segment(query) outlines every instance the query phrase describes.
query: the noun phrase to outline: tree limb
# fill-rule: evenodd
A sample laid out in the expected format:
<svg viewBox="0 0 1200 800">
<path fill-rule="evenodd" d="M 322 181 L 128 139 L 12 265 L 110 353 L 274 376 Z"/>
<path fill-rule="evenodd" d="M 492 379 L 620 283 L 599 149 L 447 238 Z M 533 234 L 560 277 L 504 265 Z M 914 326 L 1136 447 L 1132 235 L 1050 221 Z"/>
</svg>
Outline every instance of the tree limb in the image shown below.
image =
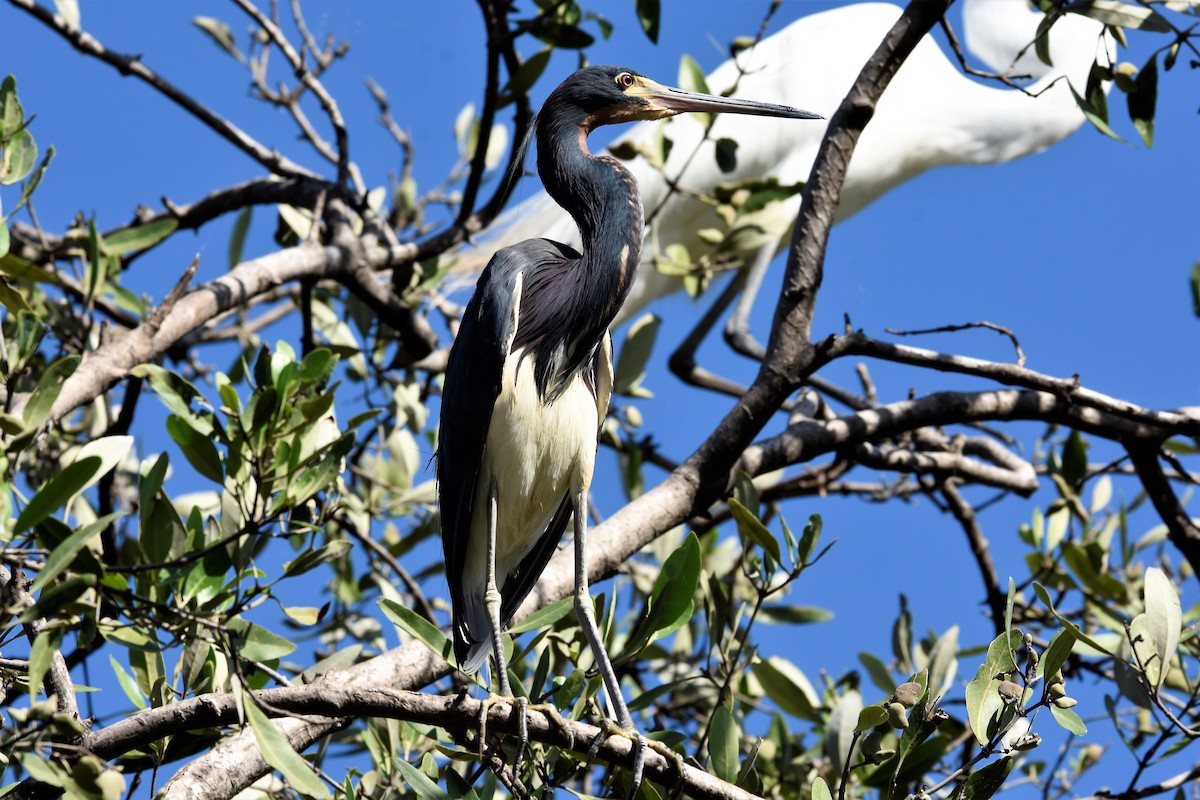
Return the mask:
<svg viewBox="0 0 1200 800">
<path fill-rule="evenodd" d="M 33 0 L 8 0 L 11 4 L 34 17 L 68 41 L 79 52 L 94 57 L 115 68 L 123 75 L 136 77 L 146 83 L 207 126 L 238 149 L 275 174 L 287 177 L 302 177 L 320 179 L 317 174 L 291 161 L 279 153 L 259 143 L 239 128 L 190 96 L 143 64 L 138 56 L 126 55 L 108 49 L 91 35 L 81 30 L 72 29 L 64 18 L 41 6 Z"/>
</svg>

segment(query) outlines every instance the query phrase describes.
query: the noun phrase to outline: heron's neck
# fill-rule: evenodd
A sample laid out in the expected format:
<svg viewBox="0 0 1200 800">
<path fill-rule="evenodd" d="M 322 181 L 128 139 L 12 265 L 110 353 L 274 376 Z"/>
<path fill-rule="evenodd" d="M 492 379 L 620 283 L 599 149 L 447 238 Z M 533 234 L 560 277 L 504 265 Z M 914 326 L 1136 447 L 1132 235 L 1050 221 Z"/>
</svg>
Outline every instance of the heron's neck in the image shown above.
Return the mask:
<svg viewBox="0 0 1200 800">
<path fill-rule="evenodd" d="M 549 195 L 570 213 L 580 230 L 583 254 L 578 272 L 581 288 L 582 313 L 594 314 L 606 329 L 623 303 L 636 275 L 642 241 L 643 215 L 637 184 L 631 173 L 611 156 L 595 156 L 588 151 L 586 138 L 590 128 L 582 112 L 576 110 L 541 121 L 538 131 L 539 173 Z"/>
</svg>

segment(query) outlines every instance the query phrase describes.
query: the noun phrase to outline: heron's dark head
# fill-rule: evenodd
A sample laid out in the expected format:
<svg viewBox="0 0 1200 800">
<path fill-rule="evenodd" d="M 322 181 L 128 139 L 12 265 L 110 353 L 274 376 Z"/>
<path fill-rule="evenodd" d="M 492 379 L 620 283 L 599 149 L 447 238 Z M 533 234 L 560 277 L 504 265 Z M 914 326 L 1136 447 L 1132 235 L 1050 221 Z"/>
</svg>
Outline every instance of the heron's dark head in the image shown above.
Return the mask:
<svg viewBox="0 0 1200 800">
<path fill-rule="evenodd" d="M 664 86 L 629 68 L 604 65 L 582 68 L 565 80 L 548 98 L 542 109 L 542 115 L 565 111 L 583 111 L 583 126 L 587 131 L 602 125 L 632 121 L 663 118 L 690 111 L 745 114 L 806 119 L 820 119 L 819 115 L 782 105 L 701 94 Z"/>
</svg>

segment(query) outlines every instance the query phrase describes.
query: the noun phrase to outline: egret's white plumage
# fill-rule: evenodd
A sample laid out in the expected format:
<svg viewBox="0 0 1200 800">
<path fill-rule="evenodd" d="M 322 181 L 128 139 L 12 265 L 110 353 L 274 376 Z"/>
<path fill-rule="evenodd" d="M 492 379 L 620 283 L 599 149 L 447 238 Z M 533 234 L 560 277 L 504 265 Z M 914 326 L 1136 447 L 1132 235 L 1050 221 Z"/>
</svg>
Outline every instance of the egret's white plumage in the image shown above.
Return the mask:
<svg viewBox="0 0 1200 800">
<path fill-rule="evenodd" d="M 935 166 L 1003 162 L 1043 150 L 1074 132 L 1084 122 L 1063 75 L 1082 93 L 1093 59 L 1105 55 L 1107 44 L 1101 23 L 1071 14 L 1056 22 L 1049 37 L 1053 68 L 1036 59 L 1031 48 L 1041 16 L 1023 0 L 965 0 L 963 11 L 968 46 L 994 71 L 1007 70 L 1025 47 L 1029 49 L 1014 66 L 1037 79 L 1028 89 L 1037 97 L 965 76 L 930 37 L 920 43 L 892 81 L 857 146 L 845 180 L 838 217 L 847 218 L 898 185 Z M 640 157 L 626 164 L 639 184 L 647 217 L 642 269 L 617 321 L 629 317 L 655 299 L 682 288 L 680 279 L 653 268 L 654 260 L 673 242 L 685 245 L 693 261 L 713 247 L 697 237 L 700 229 L 724 227 L 709 206 L 687 195 L 689 191 L 707 194 L 718 184 L 768 177 L 790 185 L 807 179 L 824 131 L 823 125 L 794 126 L 778 119 L 717 116 L 708 140 L 701 142 L 704 127 L 694 116 L 686 115 L 668 121 L 640 123 L 616 140 L 640 145 L 651 142 L 660 124 L 674 144 L 662 173 Z M 889 3 L 859 3 L 803 17 L 737 57 L 745 73 L 738 81 L 738 65 L 727 60 L 708 76 L 708 87 L 718 93 L 738 82 L 734 96 L 769 96 L 831 117 L 863 65 L 902 11 Z M 544 193 L 537 193 L 504 216 L 493 235 L 482 238 L 478 252 L 482 258 L 501 246 L 537 235 L 578 246 L 579 234 L 573 219 Z M 761 237 L 746 237 L 740 257 L 747 260 L 762 244 L 782 245 L 799 208 L 799 195 L 765 208 L 754 221 L 764 231 Z M 736 169 L 726 173 L 717 169 L 713 143 L 724 136 L 739 142 Z M 467 250 L 460 266 L 475 271 L 483 265 Z M 683 192 L 671 193 L 664 174 L 677 181 Z"/>
</svg>

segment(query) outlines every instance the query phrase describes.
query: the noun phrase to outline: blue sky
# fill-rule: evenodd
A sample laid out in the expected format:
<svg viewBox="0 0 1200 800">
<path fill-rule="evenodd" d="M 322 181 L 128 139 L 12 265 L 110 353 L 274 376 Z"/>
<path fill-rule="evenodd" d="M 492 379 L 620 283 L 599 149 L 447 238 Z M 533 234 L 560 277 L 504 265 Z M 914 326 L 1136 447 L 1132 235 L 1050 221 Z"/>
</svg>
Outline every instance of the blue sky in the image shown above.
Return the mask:
<svg viewBox="0 0 1200 800">
<path fill-rule="evenodd" d="M 1200 343 L 1186 278 L 1200 251 L 1200 152 L 1197 148 L 1196 86 L 1182 65 L 1161 77 L 1155 147 L 1117 143 L 1086 127 L 1043 154 L 1000 166 L 937 169 L 903 185 L 833 231 L 814 334 L 840 331 L 844 312 L 868 332 L 987 320 L 1015 330 L 1034 370 L 1065 377 L 1077 372 L 1088 387 L 1158 409 L 1198 403 Z M 0 8 L 4 45 L 0 73 L 14 73 L 39 145 L 53 144 L 59 153 L 34 201 L 46 229 L 60 232 L 77 212 L 95 216 L 102 230 L 125 222 L 140 203 L 157 209 L 163 195 L 178 203 L 193 201 L 212 189 L 261 175 L 261 169 L 143 85 L 80 55 L 34 20 L 6 5 Z M 858 651 L 885 649 L 899 593 L 908 593 L 918 630 L 964 626 L 964 641 L 982 641 L 991 627 L 971 603 L 982 595 L 959 527 L 922 500 L 903 507 L 830 500 L 793 502 L 784 510 L 794 527 L 816 511 L 839 544 L 790 600 L 833 609 L 837 622 L 803 629 L 800 644 L 771 643 L 813 676 L 823 669 L 836 676 L 855 666 Z M 369 75 L 389 92 L 396 118 L 413 138 L 419 187 L 437 185 L 456 159 L 452 130 L 456 114 L 469 102 L 479 103 L 484 65 L 483 31 L 474 3 L 306 3 L 309 26 L 320 36 L 332 30 L 353 49 L 325 80 L 352 128 L 351 149 L 372 187 L 398 168 L 398 150 L 375 120 L 376 108 L 362 82 Z M 115 51 L 142 54 L 148 65 L 258 138 L 307 166 L 330 172 L 297 137 L 288 117 L 248 98 L 246 73 L 190 24 L 195 14 L 221 16 L 243 40 L 247 22 L 233 6 L 175 1 L 83 4 L 83 27 Z M 631 1 L 594 3 L 617 30 L 588 53 L 592 63 L 624 63 L 665 83 L 675 84 L 680 54 L 689 53 L 708 71 L 724 59 L 727 40 L 756 31 L 767 2 L 664 2 L 661 43 L 652 46 L 639 30 Z M 654 307 L 667 320 L 647 383 L 658 398 L 641 406 L 647 424 L 672 458 L 684 458 L 728 408 L 728 401 L 681 387 L 665 368 L 666 355 L 702 306 L 677 295 Z M 137 263 L 134 287 L 159 299 L 197 251 L 201 258 L 200 280 L 222 274 L 231 219 L 188 235 Z M 1014 531 L 1049 494 L 1043 493 L 1034 502 L 1005 501 L 982 516 L 1003 576 L 1025 573 Z M 982 382 L 872 363 L 882 399 L 901 399 L 910 388 L 987 388 Z M 998 360 L 1011 359 L 1009 345 L 992 333 L 978 332 L 924 338 L 914 344 Z M 743 381 L 753 376 L 752 364 L 729 357 L 715 341 L 702 350 L 702 360 Z M 536 92 L 538 102 L 576 65 L 573 53 L 556 54 Z M 267 252 L 274 223 L 262 209 L 255 216 L 247 256 Z M 771 31 L 798 17 L 839 3 L 784 2 Z M 619 507 L 619 488 L 599 481 L 595 491 L 603 514 Z M 1130 60 L 1139 65 L 1159 39 L 1133 34 Z M 1133 143 L 1137 138 L 1114 91 L 1114 127 Z M 851 364 L 827 373 L 854 386 Z M 1039 428 L 1014 426 L 1028 449 Z M 755 330 L 764 337 L 770 318 L 760 311 Z M 1133 527 L 1138 535 L 1155 521 L 1141 516 Z M 527 197 L 538 187 L 526 180 L 516 196 Z M 1131 498 L 1137 487 L 1126 482 L 1117 489 Z M 1094 461 L 1116 453 L 1097 445 Z M 296 335 L 282 328 L 268 339 Z"/>
</svg>

